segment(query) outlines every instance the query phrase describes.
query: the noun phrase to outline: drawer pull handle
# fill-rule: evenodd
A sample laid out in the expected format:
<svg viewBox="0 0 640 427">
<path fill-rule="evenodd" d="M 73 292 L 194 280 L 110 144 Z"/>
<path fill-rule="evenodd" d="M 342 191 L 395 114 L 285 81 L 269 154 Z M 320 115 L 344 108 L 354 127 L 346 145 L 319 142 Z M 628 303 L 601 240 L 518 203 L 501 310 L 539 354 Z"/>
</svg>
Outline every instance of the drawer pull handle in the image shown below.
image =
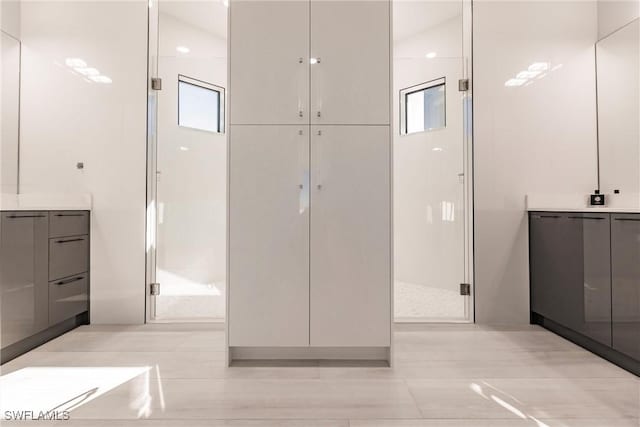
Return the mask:
<svg viewBox="0 0 640 427">
<path fill-rule="evenodd" d="M 602 217 L 587 217 L 573 216 L 568 217 L 571 219 L 578 219 L 595 220 L 603 220 L 607 218 Z"/>
<path fill-rule="evenodd" d="M 23 218 L 37 218 L 46 217 L 46 215 L 41 214 L 39 215 L 10 215 L 7 217 L 12 218 L 18 219 Z"/>
<path fill-rule="evenodd" d="M 640 222 L 640 218 L 613 218 L 617 221 L 633 221 Z"/>
<path fill-rule="evenodd" d="M 82 213 L 77 213 L 75 214 L 55 214 L 56 217 L 81 217 L 85 215 Z"/>
<path fill-rule="evenodd" d="M 71 283 L 85 279 L 84 278 L 84 276 L 80 276 L 74 278 L 63 280 L 56 282 L 56 285 L 63 285 Z"/>
<path fill-rule="evenodd" d="M 79 241 L 83 241 L 86 239 L 82 238 L 76 238 L 74 239 L 58 240 L 55 242 L 59 244 L 66 243 L 75 242 Z"/>
<path fill-rule="evenodd" d="M 537 217 L 542 218 L 561 218 L 560 215 L 540 215 Z"/>
</svg>

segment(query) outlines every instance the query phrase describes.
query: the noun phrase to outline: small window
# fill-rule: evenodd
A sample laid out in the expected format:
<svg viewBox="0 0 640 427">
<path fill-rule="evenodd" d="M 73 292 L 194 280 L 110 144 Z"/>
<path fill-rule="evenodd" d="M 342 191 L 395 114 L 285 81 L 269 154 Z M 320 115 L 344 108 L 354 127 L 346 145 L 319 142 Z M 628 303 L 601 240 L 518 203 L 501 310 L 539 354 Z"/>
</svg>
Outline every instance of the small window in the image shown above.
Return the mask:
<svg viewBox="0 0 640 427">
<path fill-rule="evenodd" d="M 430 82 L 404 89 L 400 91 L 400 112 L 401 134 L 405 135 L 420 132 L 442 129 L 446 127 L 446 99 L 445 78 L 441 78 Z"/>
<path fill-rule="evenodd" d="M 219 133 L 224 133 L 224 88 L 202 81 L 179 75 L 178 78 L 178 125 L 185 127 Z"/>
</svg>

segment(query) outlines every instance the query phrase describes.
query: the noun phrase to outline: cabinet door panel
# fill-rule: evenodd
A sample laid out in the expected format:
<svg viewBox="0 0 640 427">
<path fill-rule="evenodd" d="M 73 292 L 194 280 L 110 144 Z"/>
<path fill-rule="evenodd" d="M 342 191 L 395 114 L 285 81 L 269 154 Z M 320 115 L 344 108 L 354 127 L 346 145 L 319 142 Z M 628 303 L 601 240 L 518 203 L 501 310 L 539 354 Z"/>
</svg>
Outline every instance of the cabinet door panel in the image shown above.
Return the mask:
<svg viewBox="0 0 640 427">
<path fill-rule="evenodd" d="M 47 277 L 48 239 L 48 214 L 44 212 L 4 212 L 1 219 L 0 270 L 0 289 L 2 293 L 1 321 L 2 329 L 1 334 L 3 348 L 44 329 L 48 326 L 48 281 Z"/>
<path fill-rule="evenodd" d="M 612 294 L 613 348 L 640 361 L 640 215 L 622 214 L 612 215 L 611 231 L 612 271 Z"/>
<path fill-rule="evenodd" d="M 308 185 L 309 137 L 307 128 L 294 126 L 232 126 L 230 130 L 229 193 L 229 346 L 307 346 L 309 342 L 309 232 Z"/>
<path fill-rule="evenodd" d="M 579 234 L 581 238 L 573 256 L 579 265 L 582 260 L 581 267 L 576 273 L 581 273 L 580 279 L 581 289 L 576 289 L 577 293 L 572 299 L 570 294 L 568 300 L 574 302 L 568 310 L 574 313 L 577 321 L 577 331 L 607 346 L 611 346 L 611 291 L 610 218 L 609 214 L 580 213 L 578 214 L 568 214 L 569 226 L 574 227 L 578 226 L 580 230 Z"/>
<path fill-rule="evenodd" d="M 583 293 L 582 287 L 583 267 L 581 228 L 579 222 L 571 221 L 567 218 L 567 213 L 532 213 L 530 219 L 531 307 L 532 311 L 564 326 L 577 330 L 582 323 L 584 318 L 582 297 Z"/>
<path fill-rule="evenodd" d="M 390 124 L 390 5 L 389 1 L 339 1 L 311 0 L 311 58 L 320 58 L 318 63 L 311 65 L 311 92 L 312 124 Z"/>
<path fill-rule="evenodd" d="M 297 124 L 309 122 L 308 108 L 309 98 L 309 3 L 305 1 L 237 1 L 231 2 L 230 13 L 230 68 L 229 82 L 230 86 L 229 109 L 230 124 Z"/>
<path fill-rule="evenodd" d="M 390 132 L 388 126 L 323 126 L 312 128 L 311 231 L 311 303 L 310 322 L 312 346 L 390 346 L 391 301 L 390 296 L 391 287 L 390 146 Z"/>
</svg>

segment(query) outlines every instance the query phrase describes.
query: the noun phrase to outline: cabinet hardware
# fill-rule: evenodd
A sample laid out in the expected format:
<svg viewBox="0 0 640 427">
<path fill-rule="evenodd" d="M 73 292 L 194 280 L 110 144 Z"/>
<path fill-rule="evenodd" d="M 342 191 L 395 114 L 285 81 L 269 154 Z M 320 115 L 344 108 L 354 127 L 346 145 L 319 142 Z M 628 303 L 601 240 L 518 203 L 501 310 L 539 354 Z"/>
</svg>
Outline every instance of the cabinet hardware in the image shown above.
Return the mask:
<svg viewBox="0 0 640 427">
<path fill-rule="evenodd" d="M 606 218 L 602 217 L 588 217 L 572 216 L 567 217 L 570 219 L 578 219 L 595 220 L 603 220 Z"/>
<path fill-rule="evenodd" d="M 537 217 L 542 218 L 553 218 L 557 219 L 562 217 L 559 215 L 540 215 Z"/>
<path fill-rule="evenodd" d="M 162 90 L 162 79 L 157 77 L 153 77 L 155 78 L 151 78 L 151 89 L 154 90 L 158 91 Z"/>
<path fill-rule="evenodd" d="M 155 296 L 161 295 L 160 294 L 160 283 L 151 283 L 150 286 L 150 295 Z"/>
<path fill-rule="evenodd" d="M 317 184 L 317 186 L 316 186 L 318 190 L 322 190 L 323 186 L 322 184 Z"/>
<path fill-rule="evenodd" d="M 322 135 L 322 131 L 320 130 L 318 130 L 317 133 L 318 136 L 321 136 Z"/>
<path fill-rule="evenodd" d="M 321 116 L 321 111 L 318 111 L 317 113 L 317 117 L 320 118 Z"/>
<path fill-rule="evenodd" d="M 302 64 L 304 62 L 303 57 L 299 57 L 298 59 L 298 63 Z"/>
<path fill-rule="evenodd" d="M 80 217 L 85 215 L 81 213 L 77 213 L 79 214 L 56 214 L 53 216 L 60 217 Z"/>
<path fill-rule="evenodd" d="M 83 241 L 86 239 L 82 238 L 76 238 L 74 239 L 58 240 L 55 242 L 59 244 L 66 243 L 75 242 L 79 241 Z"/>
<path fill-rule="evenodd" d="M 321 58 L 319 57 L 314 57 L 310 58 L 310 63 L 311 65 L 320 64 L 321 62 Z"/>
<path fill-rule="evenodd" d="M 17 219 L 24 218 L 39 218 L 47 216 L 45 215 L 9 215 L 8 218 L 13 218 Z"/>
<path fill-rule="evenodd" d="M 461 283 L 460 286 L 460 295 L 465 296 L 471 295 L 471 285 L 468 283 Z"/>
<path fill-rule="evenodd" d="M 614 220 L 619 221 L 629 221 L 640 222 L 640 218 L 614 218 Z"/>
<path fill-rule="evenodd" d="M 299 110 L 298 114 L 301 119 L 303 116 L 303 111 L 301 110 Z"/>
<path fill-rule="evenodd" d="M 304 184 L 300 184 L 299 183 L 298 188 L 302 190 L 303 188 L 304 190 Z"/>
<path fill-rule="evenodd" d="M 84 279 L 84 276 L 78 276 L 80 277 L 70 278 L 72 279 L 63 280 L 56 282 L 56 285 L 63 285 L 75 282 Z"/>
<path fill-rule="evenodd" d="M 469 90 L 469 79 L 460 79 L 458 82 L 458 88 L 460 92 L 465 92 Z"/>
<path fill-rule="evenodd" d="M 304 130 L 299 130 L 298 133 L 298 135 L 302 136 L 304 134 L 303 131 Z"/>
</svg>

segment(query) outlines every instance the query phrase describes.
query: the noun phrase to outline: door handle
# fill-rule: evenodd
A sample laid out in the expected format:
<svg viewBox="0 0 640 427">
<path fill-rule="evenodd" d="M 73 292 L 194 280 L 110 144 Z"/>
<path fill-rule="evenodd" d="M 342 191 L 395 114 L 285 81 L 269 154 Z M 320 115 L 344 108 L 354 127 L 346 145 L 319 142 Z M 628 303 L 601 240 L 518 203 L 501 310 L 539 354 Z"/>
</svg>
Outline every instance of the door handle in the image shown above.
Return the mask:
<svg viewBox="0 0 640 427">
<path fill-rule="evenodd" d="M 71 283 L 85 279 L 84 278 L 84 276 L 79 276 L 69 279 L 63 280 L 56 282 L 56 285 L 63 285 Z"/>
<path fill-rule="evenodd" d="M 86 239 L 82 238 L 75 238 L 75 239 L 57 240 L 56 243 L 60 244 L 74 242 L 80 241 L 84 241 Z"/>
</svg>

